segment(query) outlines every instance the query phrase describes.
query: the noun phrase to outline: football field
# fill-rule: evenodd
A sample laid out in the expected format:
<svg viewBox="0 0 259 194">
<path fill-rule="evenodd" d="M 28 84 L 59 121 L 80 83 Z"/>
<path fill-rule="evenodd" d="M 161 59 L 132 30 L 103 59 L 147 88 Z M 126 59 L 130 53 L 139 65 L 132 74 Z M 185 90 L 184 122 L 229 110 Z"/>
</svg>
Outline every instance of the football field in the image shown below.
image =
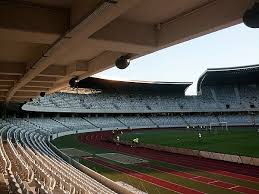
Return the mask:
<svg viewBox="0 0 259 194">
<path fill-rule="evenodd" d="M 153 144 L 171 147 L 186 148 L 207 151 L 224 153 L 247 156 L 259 157 L 259 133 L 257 132 L 257 128 L 238 127 L 232 128 L 228 128 L 228 132 L 220 127 L 218 128 L 213 128 L 210 132 L 209 130 L 193 129 L 162 129 L 142 130 L 138 130 L 123 134 L 120 138 L 125 141 L 131 141 L 135 138 L 139 138 L 139 143 L 148 144 Z M 201 134 L 201 138 L 199 138 L 199 133 Z"/>
<path fill-rule="evenodd" d="M 69 148 L 74 148 L 92 154 L 92 157 L 81 157 L 79 161 L 86 166 L 117 182 L 122 182 L 130 185 L 144 192 L 152 194 L 163 193 L 163 194 L 180 193 L 209 193 L 214 194 L 223 193 L 259 193 L 259 168 L 245 165 L 233 164 L 183 155 L 179 155 L 123 145 L 117 145 L 111 142 L 101 141 L 95 141 L 88 144 L 80 142 L 75 134 L 56 139 L 53 143 L 60 149 Z M 228 131 L 219 131 L 211 133 L 202 131 L 202 140 L 197 139 L 199 131 L 194 131 L 179 129 L 173 129 L 169 130 L 161 129 L 132 131 L 129 133 L 125 133 L 120 137 L 126 141 L 138 137 L 140 142 L 160 144 L 170 146 L 186 147 L 196 149 L 200 148 L 202 149 L 214 147 L 217 151 L 221 150 L 224 151 L 224 146 L 227 151 L 233 151 L 235 154 L 243 146 L 243 153 L 251 153 L 255 154 L 257 150 L 250 150 L 250 149 L 258 148 L 252 140 L 258 142 L 258 137 L 256 129 L 242 128 L 235 128 Z M 233 144 L 233 140 L 235 143 L 231 149 L 229 145 Z M 237 145 L 244 142 L 245 145 Z"/>
</svg>

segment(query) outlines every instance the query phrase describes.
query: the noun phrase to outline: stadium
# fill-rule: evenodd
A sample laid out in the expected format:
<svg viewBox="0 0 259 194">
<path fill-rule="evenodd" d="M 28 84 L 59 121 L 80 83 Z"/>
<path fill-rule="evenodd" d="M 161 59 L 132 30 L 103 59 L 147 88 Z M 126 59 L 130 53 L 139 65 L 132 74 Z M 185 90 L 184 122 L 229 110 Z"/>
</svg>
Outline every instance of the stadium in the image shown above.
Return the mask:
<svg viewBox="0 0 259 194">
<path fill-rule="evenodd" d="M 0 45 L 0 89 L 0 194 L 108 194 L 112 193 L 129 194 L 210 193 L 214 194 L 235 193 L 259 193 L 259 65 L 217 68 L 208 68 L 199 78 L 197 84 L 197 95 L 186 95 L 186 90 L 194 84 L 188 82 L 119 81 L 93 77 L 97 73 L 114 66 L 123 69 L 129 65 L 129 61 L 153 52 L 236 24 L 242 21 L 251 28 L 259 28 L 254 21 L 253 8 L 258 9 L 258 2 L 250 0 L 175 1 L 174 7 L 168 0 L 158 1 L 125 0 L 109 1 L 62 1 L 20 0 L 18 1 L 0 1 L 0 18 L 7 23 L 0 23 L 0 34 L 7 45 Z M 160 8 L 155 15 L 151 10 Z M 223 16 L 216 13 L 220 9 Z"/>
</svg>

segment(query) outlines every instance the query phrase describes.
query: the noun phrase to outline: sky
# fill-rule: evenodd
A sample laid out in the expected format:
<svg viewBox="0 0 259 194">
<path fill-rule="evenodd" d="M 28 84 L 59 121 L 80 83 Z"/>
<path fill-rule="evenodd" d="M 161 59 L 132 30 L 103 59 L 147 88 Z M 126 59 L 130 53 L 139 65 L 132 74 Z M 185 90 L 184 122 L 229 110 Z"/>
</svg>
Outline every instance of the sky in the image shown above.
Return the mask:
<svg viewBox="0 0 259 194">
<path fill-rule="evenodd" d="M 177 82 L 194 82 L 187 90 L 186 95 L 196 95 L 196 87 L 199 76 L 209 68 L 234 67 L 239 66 L 259 64 L 259 29 L 254 29 L 246 27 L 244 24 L 239 24 L 234 26 L 185 42 L 158 51 L 144 56 L 131 61 L 130 66 L 123 70 L 118 69 L 115 67 L 94 75 L 96 77 L 117 80 L 122 80 L 126 81 L 131 80 L 154 81 Z"/>
</svg>

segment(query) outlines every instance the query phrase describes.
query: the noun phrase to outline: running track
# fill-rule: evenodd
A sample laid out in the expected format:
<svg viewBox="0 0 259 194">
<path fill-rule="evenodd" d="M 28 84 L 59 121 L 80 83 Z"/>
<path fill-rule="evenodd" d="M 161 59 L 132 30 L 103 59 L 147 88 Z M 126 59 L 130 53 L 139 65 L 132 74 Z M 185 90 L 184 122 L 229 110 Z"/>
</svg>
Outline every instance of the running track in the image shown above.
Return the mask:
<svg viewBox="0 0 259 194">
<path fill-rule="evenodd" d="M 126 168 L 110 163 L 105 161 L 94 158 L 88 159 L 90 158 L 84 158 L 85 160 L 89 160 L 94 162 L 98 164 L 109 168 L 126 174 L 139 179 L 141 180 L 145 180 L 145 181 L 153 184 L 167 189 L 178 193 L 189 194 L 202 194 L 202 192 L 186 187 L 173 183 L 157 178 L 143 173 Z"/>
<path fill-rule="evenodd" d="M 217 180 L 201 176 L 197 176 L 189 173 L 177 171 L 175 170 L 159 166 L 152 165 L 147 163 L 143 163 L 138 165 L 142 166 L 156 170 L 174 175 L 191 180 L 211 185 L 215 185 L 214 186 L 235 191 L 242 193 L 253 194 L 259 193 L 259 191 L 245 187 Z"/>
<path fill-rule="evenodd" d="M 242 165 L 232 163 L 206 159 L 170 153 L 166 152 L 162 152 L 154 150 L 139 147 L 135 148 L 130 147 L 125 145 L 121 145 L 117 146 L 115 144 L 104 142 L 96 141 L 91 143 L 93 144 L 120 152 L 127 153 L 133 155 L 165 162 L 176 165 L 201 170 L 211 173 L 230 177 L 243 180 L 248 181 L 259 183 L 259 168 L 254 166 Z"/>
</svg>

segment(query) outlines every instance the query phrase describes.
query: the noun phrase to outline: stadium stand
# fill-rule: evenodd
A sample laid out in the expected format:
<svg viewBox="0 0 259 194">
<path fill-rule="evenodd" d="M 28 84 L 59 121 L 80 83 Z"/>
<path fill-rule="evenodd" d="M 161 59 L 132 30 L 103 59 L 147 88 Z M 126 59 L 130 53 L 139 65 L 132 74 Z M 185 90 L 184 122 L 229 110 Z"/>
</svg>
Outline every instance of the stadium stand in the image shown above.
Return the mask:
<svg viewBox="0 0 259 194">
<path fill-rule="evenodd" d="M 81 118 L 78 117 L 78 118 L 61 117 L 60 117 L 56 118 L 53 119 L 53 120 L 61 124 L 71 130 L 78 130 L 91 128 L 95 128 L 95 126 L 94 126 L 90 123 L 85 121 Z"/>
<path fill-rule="evenodd" d="M 109 193 L 115 193 L 89 176 L 76 169 L 67 163 L 48 147 L 47 134 L 39 128 L 35 127 L 32 128 L 30 123 L 17 119 L 10 119 L 6 121 L 1 120 L 1 161 L 2 165 L 1 172 L 8 174 L 8 182 L 10 189 L 13 193 L 22 193 L 35 192 L 47 194 L 52 193 Z M 1 188 L 6 186 L 1 184 Z"/>
<path fill-rule="evenodd" d="M 130 128 L 140 128 L 151 127 L 155 127 L 153 123 L 152 124 L 151 120 L 144 116 L 136 115 L 138 116 L 126 116 L 117 118 L 122 122 L 126 124 L 125 125 L 129 127 Z"/>
<path fill-rule="evenodd" d="M 28 120 L 26 120 L 32 124 L 36 125 L 38 127 L 43 129 L 47 131 L 51 131 L 52 133 L 59 132 L 70 129 L 68 127 L 63 125 L 59 122 L 58 122 L 53 119 L 49 119 L 35 118 L 31 118 Z"/>
<path fill-rule="evenodd" d="M 185 115 L 184 118 L 189 125 L 192 126 L 207 126 L 211 123 L 217 123 L 218 121 L 216 117 L 211 115 Z"/>
<path fill-rule="evenodd" d="M 186 124 L 183 118 L 178 115 L 171 116 L 163 115 L 161 116 L 154 116 L 150 117 L 151 119 L 157 126 L 162 127 L 185 127 L 186 125 Z"/>
<path fill-rule="evenodd" d="M 222 122 L 226 122 L 231 125 L 252 125 L 253 123 L 253 121 L 251 117 L 252 116 L 240 114 L 234 115 L 230 115 L 226 114 L 228 115 L 222 115 L 218 117 L 221 123 Z"/>
<path fill-rule="evenodd" d="M 121 122 L 117 119 L 113 117 L 84 117 L 84 119 L 93 125 L 99 128 L 105 128 L 109 129 L 110 127 L 110 129 L 119 128 L 125 128 L 125 124 Z"/>
<path fill-rule="evenodd" d="M 58 93 L 38 98 L 24 105 L 23 109 L 29 111 L 54 112 L 67 112 L 90 113 L 146 113 L 169 112 L 213 112 L 258 111 L 259 107 L 258 97 L 259 91 L 257 85 L 258 81 L 259 67 L 257 65 L 245 67 L 216 69 L 208 69 L 200 78 L 197 85 L 198 91 L 198 96 L 185 96 L 184 93 L 191 83 L 166 83 L 156 82 L 152 83 L 140 82 L 127 82 L 104 80 L 97 78 L 87 78 L 84 82 L 84 87 L 90 88 L 93 92 L 79 95 L 66 93 Z"/>
<path fill-rule="evenodd" d="M 88 78 L 82 83 L 87 89 L 86 94 L 64 93 L 57 93 L 37 98 L 23 106 L 23 110 L 29 111 L 27 115 L 23 112 L 22 118 L 16 118 L 16 114 L 12 114 L 0 121 L 0 188 L 2 192 L 23 193 L 33 192 L 46 194 L 57 193 L 115 193 L 115 192 L 86 173 L 81 172 L 68 163 L 65 159 L 60 157 L 50 143 L 51 139 L 64 135 L 77 133 L 94 132 L 118 129 L 122 130 L 138 128 L 189 127 L 199 128 L 202 126 L 204 130 L 208 130 L 210 125 L 220 125 L 225 122 L 229 126 L 250 126 L 259 125 L 258 78 L 258 66 L 245 67 L 226 69 L 209 69 L 200 77 L 197 87 L 198 96 L 185 96 L 184 92 L 191 83 L 157 83 L 135 82 L 124 82 L 105 80 L 94 78 Z M 17 117 L 22 116 L 17 113 Z"/>
</svg>

